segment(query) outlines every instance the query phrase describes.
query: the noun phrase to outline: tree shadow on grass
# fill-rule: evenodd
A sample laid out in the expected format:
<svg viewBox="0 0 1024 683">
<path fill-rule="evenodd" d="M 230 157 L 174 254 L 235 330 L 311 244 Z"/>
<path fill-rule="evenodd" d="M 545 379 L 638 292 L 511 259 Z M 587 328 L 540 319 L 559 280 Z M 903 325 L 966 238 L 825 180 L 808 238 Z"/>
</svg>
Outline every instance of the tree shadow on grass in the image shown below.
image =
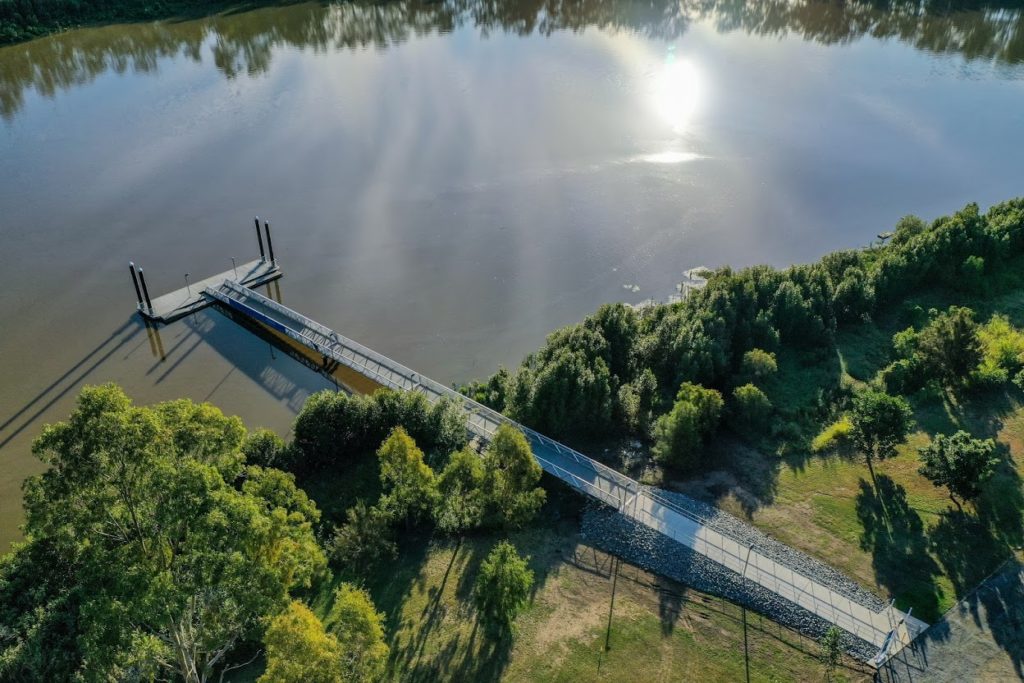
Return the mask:
<svg viewBox="0 0 1024 683">
<path fill-rule="evenodd" d="M 394 567 L 386 567 L 383 573 L 396 575 L 382 580 L 373 592 L 382 596 L 379 605 L 388 615 L 387 629 L 392 648 L 388 669 L 395 678 L 408 681 L 434 681 L 438 680 L 483 681 L 498 680 L 508 665 L 513 635 L 508 629 L 497 628 L 481 620 L 474 606 L 473 589 L 480 565 L 497 542 L 508 538 L 522 555 L 527 556 L 535 577 L 531 600 L 566 558 L 564 551 L 564 532 L 567 527 L 575 528 L 576 496 L 566 500 L 556 493 L 552 495 L 531 526 L 518 532 L 485 531 L 468 535 L 462 539 L 452 539 L 437 535 L 419 541 L 420 554 L 412 557 L 405 541 L 399 543 L 403 549 Z M 411 614 L 408 600 L 423 599 L 423 605 Z"/>
<path fill-rule="evenodd" d="M 936 577 L 940 575 L 940 568 L 929 553 L 929 543 L 921 518 L 908 504 L 905 488 L 881 473 L 876 480 L 877 489 L 862 478 L 859 483 L 860 491 L 856 499 L 856 512 L 862 527 L 861 548 L 872 553 L 872 563 L 877 583 L 887 589 L 902 610 L 913 607 L 915 615 L 927 621 L 935 619 L 939 614 L 940 589 L 936 584 Z"/>
<path fill-rule="evenodd" d="M 940 519 L 930 532 L 932 551 L 939 560 L 954 586 L 957 597 L 962 597 L 972 590 L 1001 563 L 1011 556 L 1014 549 L 1024 544 L 1024 492 L 1009 449 L 1003 444 L 998 444 L 996 454 L 1000 462 L 994 474 L 985 484 L 981 496 L 972 504 L 976 514 L 972 515 L 964 511 L 949 509 L 940 514 Z"/>
<path fill-rule="evenodd" d="M 930 531 L 929 537 L 930 547 L 952 584 L 957 597 L 962 597 L 975 587 L 1007 557 L 1008 550 L 994 538 L 985 522 L 960 510 L 949 509 L 939 514 L 939 520 Z"/>
<path fill-rule="evenodd" d="M 731 496 L 735 498 L 748 518 L 760 508 L 773 502 L 777 492 L 778 474 L 781 461 L 766 455 L 749 445 L 734 437 L 723 435 L 708 447 L 709 459 L 716 464 L 716 468 L 699 476 L 665 482 L 667 488 L 678 491 L 698 500 L 714 505 L 724 498 Z"/>
<path fill-rule="evenodd" d="M 916 425 L 921 429 L 929 434 L 951 434 L 960 429 L 962 415 L 957 415 L 955 410 L 944 398 L 941 392 L 928 389 L 919 391 L 911 396 L 909 401 L 913 411 L 913 418 Z"/>
<path fill-rule="evenodd" d="M 977 438 L 995 438 L 1004 426 L 1004 420 L 1018 408 L 1019 404 L 1009 391 L 1000 389 L 982 390 L 957 394 L 933 386 L 923 389 L 910 397 L 916 424 L 924 431 L 930 434 L 951 434 L 959 430 L 966 430 Z"/>
<path fill-rule="evenodd" d="M 959 398 L 948 398 L 946 402 L 948 411 L 956 419 L 958 427 L 968 431 L 978 438 L 995 438 L 1003 428 L 1005 418 L 1013 413 L 1019 405 L 1010 392 L 1003 389 L 981 390 Z"/>
<path fill-rule="evenodd" d="M 982 494 L 975 503 L 978 516 L 988 527 L 993 537 L 1008 549 L 1024 547 L 1024 487 L 1009 448 L 1004 444 L 998 444 L 996 454 L 1000 461 L 992 477 L 984 485 Z"/>
</svg>

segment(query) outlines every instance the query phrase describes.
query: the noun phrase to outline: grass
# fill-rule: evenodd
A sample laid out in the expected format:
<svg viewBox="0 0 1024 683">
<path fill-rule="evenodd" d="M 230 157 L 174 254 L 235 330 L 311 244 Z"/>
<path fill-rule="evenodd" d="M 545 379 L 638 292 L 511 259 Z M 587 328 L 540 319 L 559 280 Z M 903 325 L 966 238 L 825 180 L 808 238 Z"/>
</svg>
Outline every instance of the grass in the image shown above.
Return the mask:
<svg viewBox="0 0 1024 683">
<path fill-rule="evenodd" d="M 531 554 L 530 564 L 537 576 L 534 594 L 512 633 L 498 633 L 478 621 L 470 591 L 480 561 L 499 537 L 483 536 L 462 540 L 422 539 L 407 547 L 385 575 L 366 582 L 377 604 L 386 615 L 391 651 L 387 679 L 407 681 L 635 681 L 745 680 L 744 611 L 730 603 L 695 592 L 622 563 L 582 542 L 571 520 L 511 535 L 516 547 Z M 747 613 L 747 646 L 751 681 L 799 681 L 823 678 L 817 644 L 760 616 Z M 868 680 L 866 671 L 847 661 L 837 680 Z M 317 607 L 323 612 L 328 605 L 322 600 Z"/>
<path fill-rule="evenodd" d="M 912 397 L 917 428 L 895 457 L 875 464 L 875 478 L 853 453 L 812 455 L 805 444 L 840 412 L 835 400 L 868 381 L 888 362 L 891 335 L 932 309 L 955 303 L 974 307 L 982 321 L 995 311 L 1007 314 L 1016 325 L 1024 325 L 1024 288 L 1014 282 L 1015 289 L 983 299 L 936 291 L 876 320 L 839 334 L 836 353 L 783 351 L 779 355 L 779 374 L 766 387 L 781 416 L 797 428 L 752 446 L 727 436 L 714 443 L 712 455 L 722 467 L 696 480 L 667 483 L 697 496 L 712 499 L 780 540 L 826 561 L 925 621 L 934 621 L 1024 543 L 1022 469 L 1024 458 L 1024 398 L 1015 389 L 964 398 L 934 395 Z M 470 597 L 478 564 L 499 537 L 481 534 L 458 541 L 425 537 L 404 538 L 399 558 L 362 581 L 385 616 L 391 652 L 387 677 L 392 680 L 500 680 L 521 681 L 630 680 L 745 680 L 748 667 L 750 680 L 812 680 L 823 676 L 814 643 L 757 615 L 623 564 L 585 544 L 576 531 L 574 495 L 555 486 L 542 518 L 555 521 L 512 535 L 511 540 L 527 555 L 538 578 L 534 594 L 512 633 L 496 633 L 479 622 Z M 935 434 L 961 429 L 999 441 L 1000 468 L 976 503 L 958 511 L 944 492 L 918 474 L 917 450 Z M 375 463 L 354 464 L 345 475 L 302 482 L 330 519 L 337 519 L 356 496 L 377 492 Z M 613 444 L 603 458 L 624 461 L 636 475 L 662 482 L 669 478 L 664 471 L 652 471 L 631 445 Z M 336 578 L 311 597 L 314 608 L 324 616 Z M 865 679 L 865 673 L 846 664 L 838 680 Z"/>
<path fill-rule="evenodd" d="M 472 602 L 472 587 L 480 562 L 503 534 L 475 534 L 460 540 L 413 533 L 402 538 L 398 558 L 356 580 L 366 587 L 383 614 L 391 652 L 386 681 L 647 681 L 745 680 L 748 665 L 750 681 L 791 681 L 824 680 L 818 645 L 804 636 L 725 601 L 644 572 L 588 545 L 577 532 L 582 499 L 556 482 L 549 482 L 549 498 L 535 526 L 507 536 L 527 556 L 537 579 L 529 602 L 510 633 L 497 631 L 480 621 Z M 326 476 L 309 479 L 305 484 L 330 522 L 360 495 L 375 470 L 373 457 L 347 470 L 354 478 Z M 342 576 L 327 578 L 306 599 L 322 619 L 329 613 L 331 597 Z M 862 665 L 845 659 L 835 681 L 867 681 L 871 677 Z M 259 661 L 233 680 L 255 681 L 263 667 Z"/>
<path fill-rule="evenodd" d="M 1024 460 L 1024 398 L 1015 388 L 962 398 L 927 393 L 911 398 L 917 428 L 894 458 L 875 464 L 877 479 L 873 483 L 864 462 L 853 454 L 813 456 L 806 447 L 779 447 L 769 441 L 754 448 L 726 437 L 716 444 L 714 456 L 723 467 L 695 481 L 676 483 L 676 487 L 692 494 L 717 500 L 721 507 L 748 520 L 780 540 L 834 565 L 885 598 L 895 598 L 897 605 L 926 620 L 934 620 L 966 594 L 1024 542 L 1022 467 Z M 838 395 L 869 380 L 888 362 L 891 335 L 926 316 L 926 310 L 955 304 L 972 306 L 982 322 L 995 312 L 1007 314 L 1018 327 L 1024 325 L 1024 288 L 1015 281 L 1009 289 L 983 297 L 938 290 L 910 301 L 894 312 L 839 334 L 834 359 L 811 358 L 790 352 L 779 354 L 779 372 L 767 391 L 784 419 L 796 421 L 801 433 L 796 436 L 807 440 L 838 415 L 837 404 L 823 405 L 820 397 L 839 390 Z M 958 511 L 944 489 L 935 487 L 918 473 L 918 451 L 935 433 L 951 433 L 958 429 L 998 440 L 1001 465 L 975 506 Z"/>
</svg>

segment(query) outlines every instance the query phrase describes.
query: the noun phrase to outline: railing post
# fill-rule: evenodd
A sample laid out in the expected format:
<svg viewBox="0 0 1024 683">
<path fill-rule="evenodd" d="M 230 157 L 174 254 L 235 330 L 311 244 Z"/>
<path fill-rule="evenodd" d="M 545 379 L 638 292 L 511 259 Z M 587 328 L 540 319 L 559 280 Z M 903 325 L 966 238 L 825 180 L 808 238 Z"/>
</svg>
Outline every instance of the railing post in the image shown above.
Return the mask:
<svg viewBox="0 0 1024 683">
<path fill-rule="evenodd" d="M 271 238 L 270 227 L 269 221 L 265 221 L 264 225 L 266 234 L 267 245 L 270 261 L 273 265 L 276 265 L 276 260 L 274 254 Z"/>
<path fill-rule="evenodd" d="M 260 256 L 260 262 L 266 262 L 264 251 L 264 249 L 261 232 L 260 221 L 258 216 L 254 217 L 255 224 L 257 237 L 259 246 Z"/>
<path fill-rule="evenodd" d="M 143 298 L 140 289 L 136 274 L 135 265 L 133 262 L 129 262 L 129 266 L 132 280 L 135 291 L 137 298 L 137 304 L 140 309 L 143 302 Z"/>
<path fill-rule="evenodd" d="M 138 275 L 142 288 L 143 293 L 148 310 L 151 315 L 153 314 L 153 309 L 148 290 L 144 276 L 143 269 L 139 267 L 138 271 Z"/>
</svg>

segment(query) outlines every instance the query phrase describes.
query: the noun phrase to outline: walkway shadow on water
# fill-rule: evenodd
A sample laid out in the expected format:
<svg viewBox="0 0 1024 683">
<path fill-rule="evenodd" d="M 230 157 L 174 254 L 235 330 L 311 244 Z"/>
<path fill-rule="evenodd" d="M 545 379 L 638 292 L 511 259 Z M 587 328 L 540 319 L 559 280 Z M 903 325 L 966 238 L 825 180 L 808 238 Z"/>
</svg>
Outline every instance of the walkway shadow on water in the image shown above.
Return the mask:
<svg viewBox="0 0 1024 683">
<path fill-rule="evenodd" d="M 228 377 L 236 371 L 243 373 L 273 396 L 286 403 L 292 412 L 298 412 L 310 394 L 321 390 L 338 388 L 330 379 L 290 357 L 289 350 L 281 347 L 269 336 L 255 335 L 215 311 L 208 311 L 162 327 L 153 327 L 134 314 L 81 358 L 49 383 L 46 387 L 0 423 L 0 450 L 36 423 L 50 409 L 68 394 L 79 390 L 84 383 L 103 379 L 93 375 L 104 363 L 117 357 L 118 352 L 125 351 L 124 358 L 147 344 L 154 361 L 146 372 L 158 384 L 180 368 L 204 342 L 228 361 L 231 367 L 206 396 L 195 397 L 200 400 L 209 400 Z"/>
<path fill-rule="evenodd" d="M 226 360 L 231 368 L 202 400 L 211 400 L 219 387 L 233 373 L 240 372 L 288 407 L 291 412 L 298 414 L 310 394 L 324 390 L 337 390 L 337 385 L 321 373 L 295 358 L 294 351 L 269 334 L 253 326 L 242 326 L 215 309 L 210 309 L 192 320 L 175 322 L 189 326 L 189 332 L 181 336 L 175 348 L 184 345 L 186 339 L 194 335 L 194 342 L 156 380 L 161 381 L 178 367 L 187 355 L 204 343 Z"/>
<path fill-rule="evenodd" d="M 90 374 L 119 350 L 130 344 L 144 327 L 140 319 L 133 316 L 59 376 L 40 392 L 12 415 L 0 423 L 0 433 L 20 421 L 18 425 L 0 439 L 0 450 L 42 416 L 49 409 L 70 392 L 77 389 Z"/>
</svg>

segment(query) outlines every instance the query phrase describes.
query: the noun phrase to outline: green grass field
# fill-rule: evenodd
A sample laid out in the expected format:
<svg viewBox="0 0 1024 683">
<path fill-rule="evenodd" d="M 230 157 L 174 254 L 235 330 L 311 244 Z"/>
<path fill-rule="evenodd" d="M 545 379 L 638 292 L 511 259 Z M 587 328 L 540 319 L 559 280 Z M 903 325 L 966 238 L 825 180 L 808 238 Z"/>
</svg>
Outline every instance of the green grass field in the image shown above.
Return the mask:
<svg viewBox="0 0 1024 683">
<path fill-rule="evenodd" d="M 744 645 L 744 613 L 736 606 L 640 571 L 580 542 L 574 522 L 516 533 L 511 540 L 524 552 L 529 552 L 537 580 L 531 602 L 510 633 L 498 633 L 479 622 L 471 598 L 471 588 L 479 563 L 499 537 L 483 536 L 461 541 L 412 539 L 395 562 L 366 583 L 378 606 L 385 614 L 391 650 L 388 679 L 399 681 L 645 681 L 744 680 L 749 661 L 750 681 L 791 681 L 824 680 L 817 644 L 758 615 L 746 613 L 746 649 Z M 868 680 L 867 671 L 846 661 L 836 680 Z M 314 604 L 322 614 L 329 607 L 322 598 Z"/>
<path fill-rule="evenodd" d="M 856 454 L 815 456 L 805 448 L 777 447 L 769 442 L 753 447 L 725 437 L 713 447 L 722 467 L 694 481 L 671 483 L 682 491 L 717 500 L 721 507 L 752 522 L 774 537 L 838 567 L 885 598 L 894 597 L 899 606 L 930 622 L 970 591 L 1024 542 L 1022 467 L 1024 460 L 1024 397 L 1012 385 L 1005 390 L 961 397 L 922 394 L 911 398 L 917 428 L 895 458 L 875 464 L 876 482 L 872 482 L 866 465 Z M 835 357 L 811 359 L 787 351 L 780 354 L 778 376 L 769 387 L 769 395 L 782 415 L 799 423 L 806 439 L 828 422 L 819 397 L 863 384 L 888 362 L 891 336 L 931 309 L 955 304 L 972 306 L 982 322 L 995 312 L 1006 314 L 1017 326 L 1024 326 L 1024 291 L 1017 284 L 1003 293 L 976 298 L 940 292 L 908 302 L 898 311 L 839 335 Z M 918 473 L 918 450 L 936 433 L 949 434 L 959 429 L 997 440 L 1002 463 L 980 499 L 960 512 L 946 495 Z"/>
<path fill-rule="evenodd" d="M 358 581 L 367 588 L 383 614 L 391 652 L 388 681 L 648 681 L 745 680 L 748 667 L 751 681 L 793 681 L 824 680 L 824 670 L 818 659 L 820 647 L 808 638 L 727 602 L 639 570 L 587 545 L 578 534 L 581 498 L 556 482 L 549 482 L 549 499 L 536 525 L 508 536 L 521 552 L 528 555 L 536 578 L 534 593 L 511 633 L 496 632 L 479 621 L 472 600 L 472 587 L 480 562 L 503 534 L 472 535 L 461 540 L 410 534 L 401 539 L 398 558 L 361 577 L 334 577 L 318 586 L 307 599 L 322 619 L 328 614 L 330 597 L 341 578 Z M 337 520 L 344 509 L 371 487 L 376 459 L 368 459 L 350 469 L 347 477 L 318 477 L 302 483 L 325 512 L 326 520 Z M 835 680 L 858 681 L 870 679 L 866 668 L 845 660 Z M 257 663 L 236 680 L 253 680 L 260 672 Z"/>
</svg>

